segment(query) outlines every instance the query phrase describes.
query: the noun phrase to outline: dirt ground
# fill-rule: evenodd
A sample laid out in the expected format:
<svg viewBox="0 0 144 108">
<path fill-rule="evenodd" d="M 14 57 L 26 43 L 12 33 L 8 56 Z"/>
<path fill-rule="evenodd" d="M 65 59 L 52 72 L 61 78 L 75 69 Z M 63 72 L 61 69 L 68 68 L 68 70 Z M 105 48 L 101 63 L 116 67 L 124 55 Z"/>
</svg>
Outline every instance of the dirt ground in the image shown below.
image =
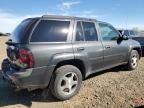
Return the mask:
<svg viewBox="0 0 144 108">
<path fill-rule="evenodd" d="M 0 107 L 13 108 L 25 108 L 29 107 L 38 108 L 144 108 L 144 58 L 142 58 L 140 62 L 139 67 L 134 71 L 127 71 L 122 67 L 123 66 L 101 72 L 100 74 L 95 74 L 91 76 L 84 81 L 83 82 L 82 87 L 78 95 L 77 95 L 71 99 L 66 101 L 59 101 L 53 98 L 50 94 L 45 91 L 43 93 L 41 90 L 37 90 L 32 92 L 23 91 L 19 92 L 15 92 L 12 88 L 9 87 L 7 83 L 2 80 L 1 73 L 0 76 Z M 5 56 L 5 45 L 3 44 L 6 39 L 7 41 L 7 38 L 0 38 L 0 62 Z M 49 95 L 47 96 L 47 98 L 45 94 Z"/>
<path fill-rule="evenodd" d="M 4 36 L 0 36 L 0 61 L 1 63 L 2 59 L 6 57 L 6 44 L 5 43 L 8 39 L 8 37 Z"/>
</svg>

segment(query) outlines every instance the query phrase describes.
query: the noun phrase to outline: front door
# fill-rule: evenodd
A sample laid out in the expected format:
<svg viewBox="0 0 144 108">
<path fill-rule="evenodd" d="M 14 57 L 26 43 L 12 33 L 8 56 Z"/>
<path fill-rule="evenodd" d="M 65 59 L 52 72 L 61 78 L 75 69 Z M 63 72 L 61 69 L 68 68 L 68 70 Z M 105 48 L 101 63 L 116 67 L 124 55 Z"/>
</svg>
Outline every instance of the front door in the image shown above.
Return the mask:
<svg viewBox="0 0 144 108">
<path fill-rule="evenodd" d="M 126 61 L 126 59 L 128 52 L 128 45 L 126 40 L 120 41 L 118 41 L 119 35 L 120 35 L 118 31 L 110 25 L 105 23 L 99 23 L 99 26 L 101 34 L 102 42 L 104 49 L 104 67 L 117 65 L 122 63 Z"/>
</svg>

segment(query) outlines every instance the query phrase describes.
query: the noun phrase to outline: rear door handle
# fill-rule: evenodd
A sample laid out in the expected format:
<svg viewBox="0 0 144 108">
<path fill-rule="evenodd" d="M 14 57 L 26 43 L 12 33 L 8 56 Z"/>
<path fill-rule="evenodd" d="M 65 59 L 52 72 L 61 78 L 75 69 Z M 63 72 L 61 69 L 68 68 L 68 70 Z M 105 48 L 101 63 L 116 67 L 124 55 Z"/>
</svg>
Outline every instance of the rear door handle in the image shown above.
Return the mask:
<svg viewBox="0 0 144 108">
<path fill-rule="evenodd" d="M 83 47 L 79 47 L 81 48 L 77 48 L 77 51 L 84 51 L 86 49 Z"/>
<path fill-rule="evenodd" d="M 106 45 L 105 48 L 107 49 L 111 48 L 110 45 Z"/>
</svg>

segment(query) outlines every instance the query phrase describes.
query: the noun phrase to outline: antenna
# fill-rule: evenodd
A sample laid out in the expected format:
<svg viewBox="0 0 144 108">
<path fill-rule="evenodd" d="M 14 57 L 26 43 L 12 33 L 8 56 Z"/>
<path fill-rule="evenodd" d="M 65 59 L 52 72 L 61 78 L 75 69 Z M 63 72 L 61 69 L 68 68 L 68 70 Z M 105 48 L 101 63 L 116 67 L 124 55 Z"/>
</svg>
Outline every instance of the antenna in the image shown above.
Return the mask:
<svg viewBox="0 0 144 108">
<path fill-rule="evenodd" d="M 128 29 L 128 14 L 126 17 L 126 23 L 125 21 L 126 25 L 126 29 Z"/>
</svg>

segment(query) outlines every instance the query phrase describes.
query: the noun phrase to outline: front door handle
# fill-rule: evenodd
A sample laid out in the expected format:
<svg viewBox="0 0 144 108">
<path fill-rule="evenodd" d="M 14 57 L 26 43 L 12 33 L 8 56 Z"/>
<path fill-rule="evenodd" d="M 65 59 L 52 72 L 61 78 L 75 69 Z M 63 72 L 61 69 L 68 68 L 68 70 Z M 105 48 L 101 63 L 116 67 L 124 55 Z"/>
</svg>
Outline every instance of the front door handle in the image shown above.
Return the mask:
<svg viewBox="0 0 144 108">
<path fill-rule="evenodd" d="M 82 51 L 86 49 L 83 47 L 79 47 L 81 48 L 77 48 L 77 51 Z"/>
<path fill-rule="evenodd" d="M 110 45 L 106 45 L 105 48 L 107 49 L 111 48 Z"/>
</svg>

